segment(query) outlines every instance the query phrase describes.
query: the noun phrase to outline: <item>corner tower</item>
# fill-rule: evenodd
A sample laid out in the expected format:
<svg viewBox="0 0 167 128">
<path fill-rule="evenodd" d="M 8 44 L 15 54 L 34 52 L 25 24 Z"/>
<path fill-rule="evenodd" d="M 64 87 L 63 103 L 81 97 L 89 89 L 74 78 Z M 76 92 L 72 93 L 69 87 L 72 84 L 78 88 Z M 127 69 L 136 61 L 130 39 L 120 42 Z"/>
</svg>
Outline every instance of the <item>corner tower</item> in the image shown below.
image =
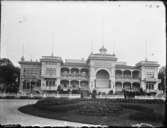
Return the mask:
<svg viewBox="0 0 167 128">
<path fill-rule="evenodd" d="M 53 93 L 56 92 L 57 88 L 60 83 L 60 74 L 62 59 L 60 57 L 52 56 L 43 56 L 40 61 L 41 63 L 41 88 L 44 93 L 50 92 L 52 91 Z"/>
</svg>

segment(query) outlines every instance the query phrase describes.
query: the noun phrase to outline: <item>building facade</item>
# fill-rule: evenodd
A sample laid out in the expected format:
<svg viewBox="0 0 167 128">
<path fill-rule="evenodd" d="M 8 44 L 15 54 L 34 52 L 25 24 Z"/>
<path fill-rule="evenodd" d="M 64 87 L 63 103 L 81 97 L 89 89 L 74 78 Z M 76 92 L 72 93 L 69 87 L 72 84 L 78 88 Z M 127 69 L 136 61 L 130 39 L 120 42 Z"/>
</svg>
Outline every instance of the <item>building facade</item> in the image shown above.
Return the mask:
<svg viewBox="0 0 167 128">
<path fill-rule="evenodd" d="M 33 91 L 37 91 L 41 93 L 47 93 L 56 92 L 59 87 L 65 91 L 68 90 L 87 90 L 91 92 L 95 89 L 97 92 L 106 93 L 106 94 L 110 92 L 115 93 L 121 93 L 125 89 L 132 89 L 139 90 L 141 87 L 144 91 L 151 92 L 158 92 L 158 83 L 160 82 L 158 78 L 158 70 L 159 64 L 154 61 L 146 61 L 148 60 L 138 62 L 135 66 L 130 66 L 123 62 L 119 62 L 114 54 L 108 54 L 107 49 L 103 47 L 99 49 L 99 53 L 91 53 L 85 61 L 84 59 L 78 60 L 66 59 L 64 63 L 60 57 L 52 56 L 43 56 L 38 63 L 38 61 L 25 61 L 23 57 L 19 63 L 21 65 L 20 86 L 20 91 L 24 93 L 32 92 Z"/>
</svg>

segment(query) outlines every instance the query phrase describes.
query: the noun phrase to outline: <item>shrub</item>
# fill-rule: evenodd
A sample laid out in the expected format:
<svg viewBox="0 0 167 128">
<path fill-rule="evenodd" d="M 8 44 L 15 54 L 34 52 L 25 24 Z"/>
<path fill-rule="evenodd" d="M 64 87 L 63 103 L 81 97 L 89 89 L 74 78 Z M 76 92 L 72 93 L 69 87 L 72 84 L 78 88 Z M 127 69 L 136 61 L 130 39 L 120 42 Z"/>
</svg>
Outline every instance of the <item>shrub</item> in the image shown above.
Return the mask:
<svg viewBox="0 0 167 128">
<path fill-rule="evenodd" d="M 41 96 L 34 96 L 33 99 L 41 99 L 43 97 Z"/>
<path fill-rule="evenodd" d="M 81 98 L 88 97 L 90 96 L 90 92 L 87 90 L 80 90 Z"/>
<path fill-rule="evenodd" d="M 108 94 L 108 95 L 112 95 L 113 94 L 113 90 L 110 90 Z"/>
<path fill-rule="evenodd" d="M 122 91 L 116 91 L 114 95 L 123 95 L 125 93 Z"/>
<path fill-rule="evenodd" d="M 106 93 L 104 92 L 102 92 L 102 95 L 106 95 Z"/>
<path fill-rule="evenodd" d="M 80 90 L 72 90 L 72 94 L 80 94 Z"/>
<path fill-rule="evenodd" d="M 30 99 L 30 97 L 28 96 L 20 96 L 20 99 Z"/>
<path fill-rule="evenodd" d="M 81 99 L 84 98 L 84 95 L 82 91 L 80 94 Z"/>
<path fill-rule="evenodd" d="M 101 92 L 98 92 L 98 95 L 101 95 Z"/>
<path fill-rule="evenodd" d="M 156 92 L 150 92 L 145 94 L 149 95 L 147 96 L 155 96 L 156 94 Z"/>
<path fill-rule="evenodd" d="M 92 99 L 96 99 L 97 92 L 98 91 L 94 90 L 92 92 Z"/>
<path fill-rule="evenodd" d="M 128 98 L 134 98 L 135 96 L 135 92 L 127 91 L 129 90 L 124 90 L 124 95 L 125 99 Z"/>
<path fill-rule="evenodd" d="M 13 96 L 6 96 L 3 98 L 8 99 L 15 99 L 17 97 Z"/>
</svg>

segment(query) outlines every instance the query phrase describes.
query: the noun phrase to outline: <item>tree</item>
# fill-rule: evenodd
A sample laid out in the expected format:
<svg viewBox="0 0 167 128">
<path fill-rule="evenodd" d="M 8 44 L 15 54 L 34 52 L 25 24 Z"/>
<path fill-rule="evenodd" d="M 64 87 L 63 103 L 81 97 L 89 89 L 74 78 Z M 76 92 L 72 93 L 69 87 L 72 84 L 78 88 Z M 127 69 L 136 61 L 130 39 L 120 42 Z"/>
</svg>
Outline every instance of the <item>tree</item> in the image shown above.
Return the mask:
<svg viewBox="0 0 167 128">
<path fill-rule="evenodd" d="M 165 90 L 166 84 L 165 86 L 166 82 L 165 79 L 166 81 L 166 67 L 164 66 L 160 68 L 158 75 L 158 77 L 161 81 L 158 86 L 159 90 L 165 91 Z"/>
<path fill-rule="evenodd" d="M 14 93 L 18 92 L 19 88 L 19 80 L 20 72 L 20 68 L 14 66 L 14 65 L 10 63 L 6 63 L 1 65 L 0 66 L 0 81 L 1 85 L 3 83 L 4 85 L 2 89 L 2 91 L 7 92 L 16 92 Z"/>
</svg>

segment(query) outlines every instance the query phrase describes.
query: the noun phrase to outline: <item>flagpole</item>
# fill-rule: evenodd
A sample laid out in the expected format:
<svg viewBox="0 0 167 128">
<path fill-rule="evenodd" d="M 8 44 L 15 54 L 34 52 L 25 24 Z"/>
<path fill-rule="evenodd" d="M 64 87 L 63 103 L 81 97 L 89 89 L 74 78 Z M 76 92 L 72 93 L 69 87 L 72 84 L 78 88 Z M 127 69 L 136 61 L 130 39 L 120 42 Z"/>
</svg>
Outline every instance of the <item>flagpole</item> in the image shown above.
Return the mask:
<svg viewBox="0 0 167 128">
<path fill-rule="evenodd" d="M 147 40 L 145 43 L 145 59 L 147 62 L 148 57 L 147 59 Z"/>
<path fill-rule="evenodd" d="M 1 58 L 1 45 L 2 41 L 1 36 L 2 32 L 1 34 L 1 26 L 0 24 L 0 31 L 1 35 L 0 33 L 0 60 Z M 1 11 L 0 16 L 0 23 L 2 23 L 1 16 L 2 11 L 1 7 L 2 5 L 0 0 L 0 13 Z"/>
</svg>

